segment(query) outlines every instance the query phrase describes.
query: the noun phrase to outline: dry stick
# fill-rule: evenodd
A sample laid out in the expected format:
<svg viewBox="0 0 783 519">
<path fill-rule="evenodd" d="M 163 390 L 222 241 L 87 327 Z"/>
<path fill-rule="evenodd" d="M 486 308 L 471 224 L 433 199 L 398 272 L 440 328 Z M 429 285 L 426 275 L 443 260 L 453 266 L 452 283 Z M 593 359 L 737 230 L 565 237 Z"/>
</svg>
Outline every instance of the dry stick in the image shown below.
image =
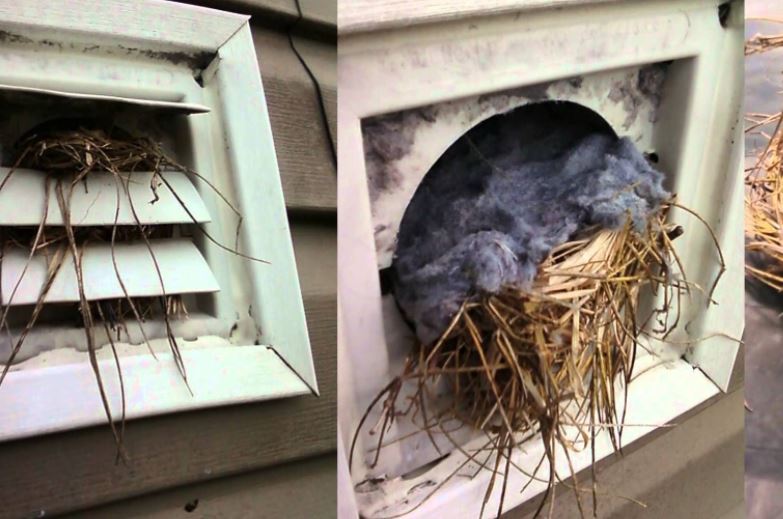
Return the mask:
<svg viewBox="0 0 783 519">
<path fill-rule="evenodd" d="M 29 266 L 36 251 L 46 223 L 49 201 L 49 189 L 50 175 L 47 175 L 45 179 L 44 192 L 44 213 L 33 243 L 30 249 L 30 254 L 26 263 L 14 288 L 0 320 L 0 328 L 6 328 L 10 334 L 10 330 L 7 324 L 7 315 L 16 292 Z M 21 348 L 24 339 L 36 321 L 42 307 L 43 302 L 56 272 L 49 270 L 50 277 L 47 282 L 45 289 L 39 298 L 38 304 L 29 322 L 18 343 L 15 347 L 8 361 L 9 367 Z M 4 187 L 13 174 L 30 152 L 31 147 L 27 147 L 23 151 L 12 167 L 0 183 L 0 189 Z M 0 378 L 1 382 L 5 375 Z"/>
<path fill-rule="evenodd" d="M 186 387 L 193 397 L 193 393 L 188 382 L 186 370 L 176 339 L 174 336 L 170 321 L 165 311 L 165 304 L 163 304 L 164 312 L 163 319 L 167 337 L 175 364 L 182 377 Z M 166 291 L 162 273 L 156 257 L 152 249 L 152 246 L 146 234 L 142 232 L 141 237 L 148 251 L 153 262 L 158 279 L 160 284 L 162 296 L 165 302 L 166 295 Z M 137 225 L 141 226 L 140 220 L 136 211 L 132 198 L 130 194 L 128 185 L 123 184 L 127 194 L 130 209 Z"/>
<path fill-rule="evenodd" d="M 779 292 L 783 291 L 783 279 L 780 275 L 783 263 L 783 255 L 781 227 L 781 203 L 783 199 L 781 180 L 781 123 L 783 114 L 779 113 L 767 118 L 767 122 L 777 120 L 774 130 L 771 135 L 762 134 L 766 140 L 765 150 L 759 154 L 753 167 L 746 172 L 745 183 L 748 189 L 745 202 L 746 209 L 750 212 L 745 231 L 747 252 L 760 253 L 767 264 L 764 271 L 746 262 L 746 274 Z"/>
<path fill-rule="evenodd" d="M 425 428 L 426 432 L 429 439 L 437 451 L 438 455 L 443 455 L 429 428 Z M 419 401 L 420 407 L 422 414 L 422 418 L 426 424 L 427 422 L 426 406 L 425 404 L 426 398 L 422 397 Z M 420 379 L 420 384 L 425 384 L 426 377 L 425 379 L 424 377 Z"/>
<path fill-rule="evenodd" d="M 57 169 L 72 169 L 77 166 L 82 167 L 82 177 L 99 166 L 109 171 L 115 172 L 125 169 L 137 170 L 139 166 L 150 167 L 154 170 L 153 181 L 156 176 L 168 187 L 183 208 L 190 216 L 194 223 L 198 223 L 179 196 L 173 191 L 161 174 L 161 167 L 169 167 L 194 177 L 203 182 L 225 203 L 238 218 L 237 235 L 243 220 L 241 213 L 213 183 L 195 171 L 169 158 L 158 145 L 145 138 L 125 140 L 110 137 L 102 131 L 92 131 L 81 129 L 77 131 L 54 133 L 42 139 L 35 135 L 29 138 L 24 154 L 37 147 L 41 148 L 38 159 L 45 167 Z M 247 259 L 268 263 L 264 260 L 245 255 L 221 244 L 205 231 L 199 228 L 207 238 L 221 248 Z M 68 159 L 59 162 L 45 161 L 43 154 L 44 150 L 50 154 L 60 152 L 65 154 Z M 101 160 L 96 160 L 89 152 L 95 151 Z M 109 156 L 108 151 L 120 156 L 116 157 Z M 157 196 L 155 184 L 152 192 Z M 83 154 L 79 151 L 83 148 L 86 150 Z M 125 151 L 120 153 L 117 148 Z"/>
<path fill-rule="evenodd" d="M 58 248 L 58 259 L 55 263 L 55 268 L 52 268 L 50 264 L 47 270 L 47 277 L 38 300 L 29 321 L 14 346 L 0 377 L 0 385 L 1 385 L 16 357 L 21 350 L 24 341 L 28 334 L 32 329 L 39 315 L 43 308 L 45 299 L 59 269 L 62 262 L 62 248 Z M 9 297 L 8 302 L 3 310 L 2 317 L 0 320 L 0 328 L 5 327 L 7 330 L 12 341 L 12 335 L 9 327 L 7 323 L 7 315 L 10 310 L 13 299 L 30 264 L 40 239 L 43 236 L 44 228 L 48 213 L 49 180 L 48 175 L 45 181 L 46 194 L 45 195 L 44 213 L 38 228 L 32 245 L 30 249 L 30 254 L 14 287 Z"/>
<path fill-rule="evenodd" d="M 545 479 L 541 478 L 537 478 L 538 472 L 542 469 L 544 461 L 547 461 L 547 456 L 545 452 L 539 460 L 533 472 L 533 476 L 528 481 L 522 488 L 519 494 L 523 494 L 528 487 L 535 481 L 539 481 L 547 484 L 548 486 L 549 481 Z"/>
<path fill-rule="evenodd" d="M 579 488 L 579 484 L 572 460 L 568 449 L 564 447 L 564 454 L 566 458 L 572 478 L 574 482 L 574 493 L 577 503 L 577 507 L 579 511 L 581 517 L 585 517 L 581 496 L 578 490 Z M 564 442 L 564 438 L 562 438 L 562 432 L 558 431 L 559 440 L 562 445 Z"/>
<path fill-rule="evenodd" d="M 595 445 L 596 437 L 598 433 L 597 429 L 593 428 L 592 427 L 590 440 L 591 458 L 592 491 L 593 505 L 593 517 L 598 517 L 598 506 L 596 492 L 597 479 L 596 468 L 596 456 Z M 596 379 L 593 377 L 590 384 L 591 399 L 590 408 L 590 423 L 594 425 L 596 411 L 595 404 L 596 394 L 595 389 Z M 593 369 L 595 372 L 595 354 L 591 358 Z"/>
<path fill-rule="evenodd" d="M 596 484 L 592 485 L 594 488 L 588 489 L 576 487 L 568 484 L 567 480 L 558 478 L 558 483 L 570 489 L 585 493 L 587 492 L 607 495 L 625 500 L 638 505 L 643 508 L 647 508 L 647 505 L 643 502 L 629 496 L 626 496 L 607 491 L 599 491 Z M 536 477 L 525 471 L 517 464 L 512 461 L 511 464 L 514 468 L 526 476 L 532 481 L 536 481 L 541 483 L 545 483 L 548 481 L 541 478 Z M 670 427 L 671 425 L 667 424 L 662 427 Z M 596 512 L 593 517 L 597 517 Z"/>
<path fill-rule="evenodd" d="M 293 367 L 273 346 L 267 344 L 266 348 L 274 353 L 283 364 L 305 385 L 313 396 L 318 397 L 320 396 L 315 389 L 315 388 L 311 386 L 309 382 L 297 371 Z"/>
<path fill-rule="evenodd" d="M 472 337 L 477 348 L 478 353 L 480 357 L 482 365 L 484 366 L 490 379 L 490 386 L 495 397 L 501 407 L 499 409 L 501 415 L 509 432 L 513 431 L 511 424 L 502 406 L 502 400 L 494 381 L 491 376 L 491 372 L 489 369 L 489 364 L 483 350 L 480 345 L 480 340 L 477 336 L 477 331 L 474 324 L 469 317 L 467 323 Z"/>
<path fill-rule="evenodd" d="M 30 248 L 30 252 L 23 268 L 13 288 L 0 318 L 0 328 L 7 327 L 7 318 L 11 305 L 19 287 L 32 261 L 41 238 L 43 236 L 45 224 L 48 216 L 49 186 L 50 178 L 47 176 L 45 180 L 45 189 L 46 193 L 44 199 L 44 209 L 41 221 L 36 232 L 33 243 Z M 2 302 L 2 298 L 0 298 L 0 305 Z M 11 360 L 7 362 L 10 364 Z"/>
<path fill-rule="evenodd" d="M 126 298 L 138 322 L 143 337 L 153 357 L 157 358 L 146 335 L 141 318 L 125 286 L 120 274 L 116 260 L 115 247 L 116 235 L 119 212 L 119 187 L 116 198 L 115 217 L 112 228 L 111 242 L 112 260 L 116 276 Z M 151 256 L 165 298 L 165 287 L 159 266 L 135 209 L 129 190 L 130 173 L 126 182 L 120 182 L 124 189 L 136 224 Z M 192 395 L 192 391 L 188 383 L 185 369 L 166 311 L 166 305 L 163 303 L 164 319 L 167 335 L 177 367 L 185 382 L 187 388 Z M 105 151 L 97 145 L 95 151 L 104 159 L 106 171 L 113 175 L 116 180 L 121 178 L 120 172 Z M 72 184 L 72 188 L 91 171 L 96 163 L 93 162 L 85 165 L 79 175 L 77 175 Z M 75 150 L 72 157 L 75 162 L 81 162 L 81 158 Z M 86 147 L 89 158 L 89 140 Z M 157 167 L 160 163 L 159 157 L 155 163 Z M 135 169 L 135 164 L 130 169 L 131 174 Z M 156 188 L 152 187 L 154 193 Z"/>
<path fill-rule="evenodd" d="M 240 232 L 244 219 L 243 215 L 239 211 L 216 186 L 205 177 L 199 174 L 195 171 L 187 167 L 178 164 L 170 159 L 166 158 L 168 165 L 180 171 L 195 177 L 206 184 L 232 211 L 238 219 L 235 234 L 235 241 L 234 250 L 239 250 L 239 240 Z"/>
<path fill-rule="evenodd" d="M 0 191 L 4 187 L 10 179 L 13 174 L 17 169 L 26 157 L 28 153 L 28 150 L 25 150 L 17 159 L 14 164 L 9 170 L 5 176 L 0 183 Z"/>
<path fill-rule="evenodd" d="M 533 516 L 533 519 L 538 518 L 543 509 L 551 495 L 553 503 L 554 501 L 554 480 L 553 476 L 554 472 L 554 458 L 548 440 L 547 435 L 550 433 L 544 428 L 544 424 L 542 421 L 542 440 L 545 452 L 545 457 L 549 464 L 549 478 L 547 482 L 547 487 L 541 500 Z"/>
<path fill-rule="evenodd" d="M 121 420 L 120 433 L 121 442 L 124 442 L 126 422 L 126 413 L 127 409 L 126 400 L 126 395 L 124 383 L 124 379 L 122 373 L 121 366 L 115 343 L 103 312 L 100 301 L 98 301 L 96 307 L 101 320 L 110 343 L 111 350 L 117 367 L 121 396 Z M 117 454 L 115 463 L 119 462 L 121 458 L 119 448 Z"/>
<path fill-rule="evenodd" d="M 484 432 L 485 435 L 488 439 L 488 443 L 482 447 L 474 451 L 474 454 L 470 454 L 465 448 L 454 439 L 439 424 L 444 434 L 458 452 L 475 462 L 477 453 L 482 451 L 489 445 L 493 445 L 489 450 L 488 448 L 489 453 L 488 457 L 482 462 L 478 464 L 476 475 L 482 470 L 493 470 L 488 466 L 490 456 L 498 450 L 494 446 L 497 443 L 497 436 L 493 437 L 493 436 Z M 533 435 L 526 436 L 526 440 L 532 439 Z"/>
<path fill-rule="evenodd" d="M 491 497 L 498 471 L 498 468 L 502 460 L 502 456 L 496 455 L 493 471 L 484 494 L 484 496 L 479 514 L 479 519 L 483 519 L 485 508 Z M 504 448 L 503 444 L 507 435 L 509 434 L 508 431 L 502 431 L 498 436 L 498 442 L 496 446 L 496 451 L 501 453 Z"/>
<path fill-rule="evenodd" d="M 3 368 L 2 374 L 0 374 L 0 384 L 1 386 L 13 362 L 21 349 L 25 339 L 35 324 L 44 306 L 45 299 L 62 264 L 61 258 L 47 271 L 47 277 L 38 300 L 34 308 L 30 319 L 17 340 L 12 352 Z M 59 247 L 58 252 L 61 252 L 63 249 Z"/>
<path fill-rule="evenodd" d="M 757 173 L 762 166 L 763 162 L 767 157 L 771 149 L 774 139 L 770 138 L 767 142 L 766 146 L 763 152 L 759 155 L 757 160 L 752 171 L 753 174 Z M 781 129 L 781 125 L 783 124 L 783 117 L 779 117 L 772 135 L 778 135 Z"/>
<path fill-rule="evenodd" d="M 92 317 L 90 306 L 85 296 L 82 266 L 82 256 L 83 250 L 79 251 L 72 228 L 70 214 L 70 209 L 63 194 L 62 181 L 58 180 L 55 187 L 58 202 L 63 219 L 64 226 L 68 239 L 68 243 L 72 254 L 78 289 L 81 308 L 85 326 L 85 333 L 87 341 L 89 359 L 94 372 L 105 412 L 118 449 L 118 457 L 127 459 L 121 437 L 114 423 L 108 399 L 103 383 L 99 364 L 97 360 Z M 70 193 L 74 188 L 72 183 Z"/>
<path fill-rule="evenodd" d="M 608 299 L 609 303 L 608 307 L 615 314 L 615 323 L 620 327 L 624 334 L 624 337 L 631 337 L 635 348 L 637 341 L 630 333 L 630 329 L 629 331 L 622 322 L 619 309 L 615 307 L 615 302 L 610 296 Z M 623 423 L 625 418 L 625 414 L 627 410 L 627 383 L 624 393 L 624 399 L 623 414 L 620 419 L 620 423 Z M 617 445 L 621 445 L 622 427 L 618 432 Z M 630 370 L 625 373 L 631 374 L 631 370 Z M 614 389 L 612 388 L 610 392 L 613 394 Z M 596 354 L 598 354 L 598 350 L 596 350 Z"/>
<path fill-rule="evenodd" d="M 223 250 L 245 259 L 266 264 L 270 264 L 269 261 L 247 255 L 236 250 L 230 248 L 220 243 L 205 230 L 200 225 L 195 228 L 200 232 L 211 242 Z M 178 194 L 173 189 L 165 177 L 161 176 L 161 180 L 169 189 L 172 194 L 182 207 L 194 223 L 198 223 L 195 217 Z"/>
<path fill-rule="evenodd" d="M 392 391 L 397 385 L 401 384 L 401 380 L 399 377 L 395 377 L 384 389 L 380 391 L 368 406 L 359 422 L 353 436 L 349 453 L 349 471 L 353 466 L 353 457 L 360 433 L 365 423 L 376 404 L 386 395 Z"/>
<path fill-rule="evenodd" d="M 111 236 L 111 249 L 113 266 L 116 278 L 130 307 L 133 314 L 137 321 L 143 339 L 147 347 L 153 358 L 157 360 L 157 357 L 154 351 L 144 328 L 142 318 L 138 311 L 134 302 L 128 291 L 120 273 L 119 268 L 117 263 L 115 246 L 119 215 L 120 201 L 120 187 L 117 182 L 123 183 L 118 173 L 114 174 L 116 191 L 116 203 L 115 214 Z M 125 185 L 125 191 L 130 200 L 129 186 Z M 140 222 L 137 222 L 140 231 L 143 233 Z M 130 174 L 127 179 L 129 183 Z"/>
<path fill-rule="evenodd" d="M 437 423 L 443 433 L 456 449 L 466 457 L 466 462 L 457 467 L 445 480 L 428 494 L 415 506 L 404 513 L 393 517 L 400 517 L 410 513 L 422 505 L 440 488 L 463 468 L 470 460 L 479 464 L 478 471 L 483 468 L 488 469 L 486 465 L 491 452 L 483 462 L 476 462 L 476 455 L 468 453 L 459 443 L 455 441 L 443 427 L 441 423 Z M 349 458 L 349 467 L 352 467 L 352 458 L 357 438 L 357 434 L 361 429 L 362 425 L 360 424 L 352 442 Z M 491 439 L 475 452 L 480 452 L 494 441 Z M 373 402 L 369 407 L 362 420 L 363 422 L 375 404 Z M 383 394 L 382 392 L 379 397 Z"/>
<path fill-rule="evenodd" d="M 147 248 L 155 268 L 161 288 L 163 300 L 161 304 L 163 311 L 163 319 L 167 337 L 175 363 L 192 397 L 193 393 L 188 383 L 186 369 L 178 345 L 174 336 L 165 303 L 166 295 L 163 277 L 158 263 L 137 213 L 129 189 L 130 173 L 124 182 L 120 182 L 125 191 L 134 221 Z M 112 260 L 117 278 L 137 317 L 138 315 L 121 278 L 116 260 L 115 249 L 115 242 L 119 209 L 119 191 L 118 189 L 114 224 L 112 230 L 111 248 L 112 252 Z M 115 183 L 120 174 L 119 170 L 111 164 L 109 157 L 102 150 L 98 150 L 110 165 L 107 169 L 115 176 Z M 152 182 L 159 173 L 160 157 L 156 157 Z M 148 347 L 152 351 L 141 321 L 139 318 L 138 323 Z M 135 164 L 130 169 L 131 175 L 135 170 Z M 151 188 L 157 198 L 154 186 Z M 169 185 L 169 190 L 173 191 Z"/>
<path fill-rule="evenodd" d="M 411 513 L 419 508 L 431 498 L 438 490 L 444 486 L 469 463 L 475 458 L 470 457 L 465 460 L 453 471 L 439 483 L 418 503 L 412 508 L 404 512 L 390 516 L 377 517 L 373 519 L 398 519 L 403 517 L 406 515 Z M 485 447 L 491 443 L 487 442 L 484 446 Z"/>
<path fill-rule="evenodd" d="M 507 449 L 505 469 L 503 477 L 503 483 L 498 508 L 498 518 L 502 514 L 504 502 L 508 484 L 510 468 L 511 457 L 514 445 L 514 441 L 513 436 L 509 436 L 507 443 Z M 512 405 L 512 422 L 517 409 Z M 498 451 L 498 456 L 502 456 L 502 451 Z M 512 389 L 512 400 L 514 393 Z"/>
<path fill-rule="evenodd" d="M 707 295 L 707 307 L 710 303 L 714 303 L 712 296 L 722 276 L 726 270 L 726 265 L 719 241 L 717 237 L 708 222 L 697 213 L 696 212 L 677 203 L 673 203 L 671 205 L 687 212 L 699 220 L 708 230 L 719 257 L 720 267 L 719 271 Z"/>
<path fill-rule="evenodd" d="M 441 420 L 443 413 L 448 413 L 448 409 L 440 415 L 433 417 L 430 422 L 421 426 L 420 430 L 416 430 L 399 436 L 386 442 L 382 445 L 370 448 L 367 452 L 374 452 L 378 449 L 382 449 L 401 442 L 418 435 L 424 433 L 427 428 L 434 434 L 444 434 L 443 432 L 432 429 L 443 427 Z M 454 433 L 466 427 L 465 425 L 460 423 L 452 430 L 448 433 Z M 453 421 L 453 417 L 445 421 Z"/>
</svg>

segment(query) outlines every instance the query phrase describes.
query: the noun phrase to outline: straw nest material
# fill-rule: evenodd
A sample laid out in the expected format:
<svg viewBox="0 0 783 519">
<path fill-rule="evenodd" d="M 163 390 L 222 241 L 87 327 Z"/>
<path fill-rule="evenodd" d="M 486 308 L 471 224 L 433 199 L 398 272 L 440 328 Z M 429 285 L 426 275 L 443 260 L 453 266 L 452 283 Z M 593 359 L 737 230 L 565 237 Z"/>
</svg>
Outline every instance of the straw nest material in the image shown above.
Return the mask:
<svg viewBox="0 0 783 519">
<path fill-rule="evenodd" d="M 758 135 L 765 139 L 766 145 L 758 154 L 754 165 L 746 170 L 745 228 L 747 261 L 746 272 L 750 278 L 758 281 L 779 292 L 783 292 L 783 172 L 781 160 L 783 156 L 783 134 L 781 130 L 782 112 L 773 115 L 750 113 L 746 133 Z M 768 36 L 757 35 L 746 42 L 745 52 L 746 56 L 767 52 L 783 46 L 783 35 Z M 772 132 L 767 132 L 771 126 Z"/>
<path fill-rule="evenodd" d="M 763 53 L 774 49 L 783 46 L 783 35 L 775 35 L 771 36 L 759 35 L 755 35 L 746 42 L 745 47 L 745 55 L 748 56 Z"/>
<path fill-rule="evenodd" d="M 756 125 L 761 122 L 775 124 L 775 129 L 765 149 L 760 154 L 754 167 L 749 169 L 746 176 L 746 218 L 745 222 L 746 249 L 749 259 L 746 265 L 746 271 L 748 275 L 779 292 L 783 292 L 783 175 L 781 169 L 781 159 L 783 152 L 783 135 L 781 131 L 781 113 L 773 117 L 757 118 Z"/>
<path fill-rule="evenodd" d="M 47 279 L 23 329 L 10 333 L 9 316 L 18 285 L 3 298 L 10 303 L 0 307 L 0 328 L 8 331 L 14 338 L 10 357 L 3 360 L 1 384 L 22 348 L 26 337 L 35 326 L 45 305 L 46 296 L 58 272 L 66 268 L 75 268 L 81 301 L 76 305 L 83 324 L 90 361 L 97 380 L 105 411 L 121 453 L 122 431 L 116 427 L 104 389 L 96 355 L 95 325 L 105 328 L 118 368 L 122 393 L 122 424 L 125 416 L 124 387 L 115 344 L 127 329 L 126 320 L 136 320 L 149 352 L 154 355 L 142 323 L 151 317 L 165 322 L 166 337 L 176 364 L 186 384 L 187 377 L 177 341 L 172 331 L 170 320 L 187 317 L 187 309 L 181 296 L 166 294 L 160 271 L 150 273 L 160 281 L 163 296 L 155 298 L 139 298 L 129 296 L 114 259 L 114 269 L 125 297 L 113 300 L 89 301 L 85 298 L 82 268 L 82 252 L 88 243 L 105 242 L 114 247 L 117 242 L 136 241 L 145 243 L 157 268 L 150 242 L 152 238 L 172 237 L 174 226 L 147 226 L 138 220 L 129 189 L 135 172 L 153 172 L 150 188 L 150 204 L 158 201 L 158 190 L 163 186 L 168 188 L 195 224 L 195 219 L 166 179 L 164 171 L 182 171 L 207 186 L 241 219 L 241 215 L 221 193 L 204 177 L 171 159 L 158 144 L 147 138 L 133 136 L 116 127 L 92 121 L 64 120 L 42 126 L 25 136 L 16 144 L 14 164 L 0 181 L 0 191 L 13 175 L 24 174 L 23 167 L 47 172 L 45 208 L 49 205 L 48 196 L 55 196 L 64 224 L 60 226 L 48 226 L 46 213 L 37 227 L 2 228 L 2 251 L 14 246 L 29 252 L 28 263 L 37 255 L 44 255 L 48 263 Z M 116 181 L 118 197 L 125 197 L 136 220 L 131 226 L 114 224 L 97 227 L 76 227 L 71 225 L 70 202 L 74 189 L 89 189 L 89 174 L 111 175 Z M 200 227 L 193 225 L 195 229 L 221 248 L 246 258 L 255 260 L 219 243 Z"/>
<path fill-rule="evenodd" d="M 495 295 L 478 295 L 466 301 L 437 342 L 418 345 L 408 357 L 402 374 L 393 380 L 373 402 L 357 428 L 351 452 L 352 458 L 359 433 L 376 405 L 383 406 L 380 421 L 372 428 L 377 439 L 374 466 L 392 423 L 405 415 L 430 436 L 453 429 L 453 421 L 486 433 L 495 454 L 494 461 L 475 461 L 494 473 L 485 497 L 485 506 L 499 477 L 503 480 L 499 515 L 506 487 L 513 447 L 539 433 L 551 468 L 560 446 L 568 459 L 578 443 L 590 447 L 601 430 L 609 433 L 615 449 L 620 449 L 624 414 L 623 396 L 632 373 L 639 340 L 649 320 L 670 323 L 665 330 L 655 330 L 664 338 L 679 322 L 679 297 L 691 289 L 672 244 L 683 230 L 665 219 L 672 206 L 691 212 L 670 200 L 651 216 L 643 232 L 637 232 L 630 223 L 615 231 L 593 228 L 553 250 L 540 267 L 531 290 L 506 289 Z M 446 411 L 426 411 L 437 388 L 446 384 L 451 405 Z M 639 306 L 640 294 L 645 289 L 662 295 L 660 305 L 644 317 Z M 540 502 L 539 513 L 560 477 L 550 470 L 547 493 Z M 585 515 L 579 488 L 574 487 L 581 512 Z M 412 384 L 414 396 L 409 399 L 403 387 Z M 453 447 L 464 451 L 455 441 Z"/>
</svg>

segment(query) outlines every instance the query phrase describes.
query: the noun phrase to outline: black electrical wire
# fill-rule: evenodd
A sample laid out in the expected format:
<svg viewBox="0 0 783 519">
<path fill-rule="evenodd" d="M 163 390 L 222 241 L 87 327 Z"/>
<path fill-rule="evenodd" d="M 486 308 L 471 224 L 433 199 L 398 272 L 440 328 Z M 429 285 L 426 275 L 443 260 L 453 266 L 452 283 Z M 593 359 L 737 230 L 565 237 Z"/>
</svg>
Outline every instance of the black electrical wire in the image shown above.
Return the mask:
<svg viewBox="0 0 783 519">
<path fill-rule="evenodd" d="M 322 120 L 327 138 L 329 143 L 332 161 L 336 173 L 337 169 L 337 159 L 335 143 L 331 132 L 323 94 L 321 86 L 312 71 L 295 46 L 293 38 L 293 31 L 303 18 L 302 11 L 299 0 L 294 0 L 297 10 L 297 19 L 287 28 L 287 34 L 289 45 L 308 75 L 316 90 Z"/>
</svg>

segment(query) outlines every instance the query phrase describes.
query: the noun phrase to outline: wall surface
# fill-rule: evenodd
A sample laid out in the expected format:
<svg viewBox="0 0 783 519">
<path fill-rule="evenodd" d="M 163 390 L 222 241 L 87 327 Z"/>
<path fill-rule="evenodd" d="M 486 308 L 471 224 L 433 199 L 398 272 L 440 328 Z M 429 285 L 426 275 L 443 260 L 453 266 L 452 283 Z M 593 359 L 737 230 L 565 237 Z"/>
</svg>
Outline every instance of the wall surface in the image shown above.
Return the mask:
<svg viewBox="0 0 783 519">
<path fill-rule="evenodd" d="M 744 500 L 744 418 L 743 391 L 741 387 L 676 421 L 676 427 L 662 431 L 651 440 L 644 439 L 630 447 L 621 458 L 611 459 L 599 464 L 596 472 L 599 517 L 610 519 L 739 519 L 745 517 Z M 560 485 L 557 490 L 553 519 L 579 517 L 577 502 L 572 490 Z M 529 519 L 533 517 L 536 503 L 528 503 L 505 515 L 503 519 Z M 589 491 L 592 487 L 589 474 L 580 474 L 580 486 L 589 490 L 582 493 L 583 504 L 590 514 L 592 503 Z"/>
<path fill-rule="evenodd" d="M 198 507 L 187 517 L 283 517 L 329 517 L 335 515 L 336 381 L 336 178 L 313 84 L 289 47 L 285 31 L 295 19 L 295 0 L 206 1 L 190 2 L 252 15 L 252 26 L 266 94 L 290 220 L 314 358 L 321 395 L 193 412 L 134 421 L 127 424 L 127 446 L 131 458 L 127 465 L 114 464 L 115 447 L 107 426 L 0 444 L 0 518 L 47 517 L 66 512 L 109 517 L 176 517 L 173 511 L 183 511 L 187 500 L 199 499 Z M 336 0 L 300 0 L 306 18 L 295 30 L 296 45 L 321 84 L 334 135 L 336 92 Z M 122 500 L 104 516 L 97 507 Z M 263 506 L 266 513 L 260 516 L 255 506 Z"/>
</svg>

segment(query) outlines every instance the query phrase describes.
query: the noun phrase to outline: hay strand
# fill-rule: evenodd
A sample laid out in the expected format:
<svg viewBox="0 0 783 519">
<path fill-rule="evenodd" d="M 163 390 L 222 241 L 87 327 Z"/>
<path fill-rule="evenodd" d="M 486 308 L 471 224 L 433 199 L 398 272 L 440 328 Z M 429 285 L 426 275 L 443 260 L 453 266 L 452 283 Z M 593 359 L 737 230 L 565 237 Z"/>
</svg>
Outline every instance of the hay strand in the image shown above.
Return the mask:
<svg viewBox="0 0 783 519">
<path fill-rule="evenodd" d="M 746 134 L 761 136 L 766 143 L 759 152 L 752 167 L 747 168 L 745 180 L 746 189 L 745 202 L 746 217 L 745 222 L 746 252 L 748 259 L 746 263 L 746 274 L 751 278 L 771 288 L 778 293 L 783 292 L 783 173 L 781 159 L 783 155 L 783 113 L 770 114 L 749 113 L 746 117 Z M 769 36 L 757 35 L 746 42 L 746 55 L 759 54 L 783 47 L 783 35 Z M 771 133 L 765 130 L 771 126 Z M 780 23 L 780 20 L 767 20 Z"/>
<path fill-rule="evenodd" d="M 402 374 L 391 381 L 368 406 L 355 431 L 349 455 L 351 466 L 359 436 L 374 408 L 381 406 L 379 421 L 371 430 L 378 432 L 369 468 L 375 467 L 393 421 L 406 416 L 435 443 L 431 431 L 445 431 L 450 422 L 483 432 L 489 439 L 487 460 L 479 461 L 446 433 L 452 447 L 466 455 L 465 465 L 472 460 L 491 474 L 481 507 L 481 517 L 494 491 L 500 492 L 497 514 L 501 514 L 511 470 L 517 470 L 529 477 L 527 484 L 540 479 L 537 475 L 546 460 L 550 468 L 545 491 L 535 515 L 542 514 L 547 504 L 552 515 L 556 484 L 562 480 L 554 469 L 560 451 L 573 479 L 572 489 L 582 518 L 589 513 L 581 494 L 587 490 L 592 496 L 592 515 L 597 515 L 598 490 L 594 471 L 592 488 L 581 489 L 570 452 L 590 448 L 594 470 L 596 436 L 605 431 L 615 451 L 621 450 L 628 391 L 642 329 L 656 314 L 664 324 L 657 332 L 666 337 L 679 323 L 680 296 L 698 287 L 688 282 L 672 241 L 683 233 L 681 228 L 667 221 L 667 213 L 674 207 L 683 209 L 709 228 L 707 222 L 672 199 L 651 216 L 645 229 L 635 230 L 630 222 L 618 230 L 587 229 L 567 243 L 555 248 L 541 265 L 529 290 L 507 287 L 496 294 L 477 294 L 465 301 L 441 337 L 431 344 L 417 344 L 407 359 Z M 531 474 L 514 465 L 510 456 L 521 441 L 537 435 L 542 440 L 544 455 Z M 640 292 L 646 290 L 663 295 L 661 304 L 647 316 L 639 316 Z M 433 415 L 426 410 L 435 386 L 443 388 L 445 379 L 447 409 Z M 412 396 L 406 396 L 407 408 L 401 409 L 398 402 L 405 386 L 413 387 Z M 445 482 L 440 482 L 406 514 L 425 503 Z M 708 305 L 717 279 L 709 291 Z M 723 273 L 723 256 L 719 254 Z"/>
</svg>

